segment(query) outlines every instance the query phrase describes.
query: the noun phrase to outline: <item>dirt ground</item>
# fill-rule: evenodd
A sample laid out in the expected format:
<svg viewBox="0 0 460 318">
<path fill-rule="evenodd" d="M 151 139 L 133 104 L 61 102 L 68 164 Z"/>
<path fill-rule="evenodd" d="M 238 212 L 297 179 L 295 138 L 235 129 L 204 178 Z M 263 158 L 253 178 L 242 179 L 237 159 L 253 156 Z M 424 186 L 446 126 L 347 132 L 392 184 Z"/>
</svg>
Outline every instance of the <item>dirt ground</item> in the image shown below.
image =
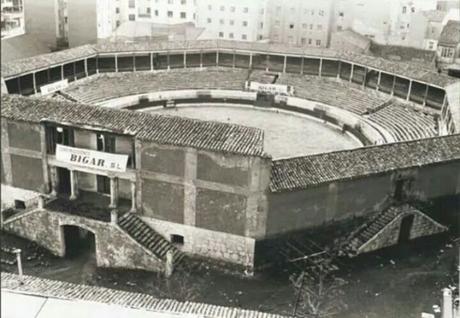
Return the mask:
<svg viewBox="0 0 460 318">
<path fill-rule="evenodd" d="M 139 271 L 104 269 L 97 268 L 94 256 L 90 251 L 83 251 L 77 256 L 71 259 L 55 257 L 45 250 L 32 243 L 9 234 L 2 233 L 2 249 L 15 247 L 23 249 L 24 269 L 25 274 L 78 283 L 82 283 L 151 294 L 156 296 L 192 300 L 286 314 L 291 314 L 296 295 L 288 280 L 290 272 L 288 269 L 274 269 L 250 278 L 215 271 L 205 265 L 188 273 L 179 272 L 169 281 L 154 273 Z M 441 236 L 434 238 L 420 240 L 406 246 L 402 246 L 359 257 L 352 260 L 344 260 L 340 262 L 341 269 L 338 275 L 347 281 L 343 300 L 349 308 L 339 316 L 343 318 L 419 318 L 422 311 L 432 312 L 431 305 L 440 304 L 441 288 L 457 284 L 456 264 L 459 246 L 452 237 Z M 2 264 L 2 271 L 16 272 L 16 266 Z"/>
</svg>

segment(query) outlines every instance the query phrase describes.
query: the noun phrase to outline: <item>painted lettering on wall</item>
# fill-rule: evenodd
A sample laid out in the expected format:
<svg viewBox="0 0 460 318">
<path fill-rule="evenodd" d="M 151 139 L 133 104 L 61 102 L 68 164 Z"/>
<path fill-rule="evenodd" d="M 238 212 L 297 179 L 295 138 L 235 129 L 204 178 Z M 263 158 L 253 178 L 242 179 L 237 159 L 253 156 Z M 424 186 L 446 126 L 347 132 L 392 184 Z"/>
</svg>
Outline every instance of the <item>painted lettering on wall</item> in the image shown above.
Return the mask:
<svg viewBox="0 0 460 318">
<path fill-rule="evenodd" d="M 128 155 L 116 154 L 97 151 L 86 149 L 72 147 L 60 145 L 58 144 L 56 148 L 56 159 L 59 161 L 72 164 L 72 165 L 98 169 L 108 171 L 125 172 L 127 167 Z"/>
</svg>

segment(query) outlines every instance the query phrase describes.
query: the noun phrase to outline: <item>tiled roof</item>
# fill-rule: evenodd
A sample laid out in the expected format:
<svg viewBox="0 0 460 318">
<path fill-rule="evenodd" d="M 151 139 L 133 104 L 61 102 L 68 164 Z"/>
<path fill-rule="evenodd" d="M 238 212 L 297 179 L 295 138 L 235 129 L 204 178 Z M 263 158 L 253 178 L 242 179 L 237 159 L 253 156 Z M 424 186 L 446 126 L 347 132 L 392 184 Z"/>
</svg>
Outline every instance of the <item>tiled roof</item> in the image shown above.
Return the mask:
<svg viewBox="0 0 460 318">
<path fill-rule="evenodd" d="M 173 299 L 160 299 L 146 294 L 117 290 L 96 286 L 82 285 L 59 281 L 24 275 L 23 278 L 23 284 L 20 284 L 16 274 L 1 272 L 1 286 L 2 290 L 11 291 L 18 293 L 23 293 L 68 300 L 81 300 L 121 306 L 159 313 L 177 314 L 178 317 L 236 318 L 283 318 L 284 316 L 245 309 L 185 301 L 181 302 Z"/>
<path fill-rule="evenodd" d="M 293 158 L 273 161 L 270 189 L 273 192 L 300 190 L 326 183 L 382 173 L 398 169 L 415 167 L 453 160 L 460 160 L 460 134 L 438 137 L 400 143 L 396 143 L 328 153 L 310 156 Z"/>
<path fill-rule="evenodd" d="M 213 151 L 220 151 L 252 156 L 266 156 L 263 151 L 263 132 L 259 129 L 232 124 L 214 122 L 170 116 L 148 114 L 146 113 L 111 109 L 68 102 L 57 101 L 41 98 L 30 98 L 7 95 L 2 95 L 2 117 L 32 122 L 49 121 L 78 126 L 89 126 L 107 130 L 117 133 L 135 135 L 140 139 L 147 140 L 162 144 L 168 144 L 180 146 L 185 146 Z"/>
<path fill-rule="evenodd" d="M 439 38 L 438 43 L 439 46 L 443 46 L 456 47 L 460 42 L 460 21 L 449 20 L 442 30 L 442 31 Z"/>
<path fill-rule="evenodd" d="M 207 50 L 205 49 L 214 50 L 218 49 L 225 50 L 235 50 L 253 52 L 312 56 L 328 58 L 336 58 L 379 69 L 387 72 L 396 74 L 440 86 L 444 86 L 457 80 L 456 79 L 440 74 L 435 71 L 406 63 L 391 61 L 367 55 L 339 52 L 329 49 L 300 47 L 283 44 L 246 42 L 242 41 L 216 40 L 199 40 L 197 41 L 140 42 L 131 43 L 117 42 L 102 43 L 95 45 L 87 45 L 63 51 L 38 56 L 27 59 L 23 59 L 8 63 L 2 64 L 2 76 L 6 78 L 29 72 L 52 65 L 57 65 L 80 58 L 82 58 L 99 53 L 134 52 L 138 53 L 156 51 Z"/>
<path fill-rule="evenodd" d="M 84 45 L 75 48 L 36 56 L 28 58 L 21 59 L 6 63 L 2 63 L 1 67 L 2 75 L 4 78 L 12 75 L 25 73 L 49 67 L 51 65 L 58 65 L 72 60 L 84 58 L 93 55 L 97 53 L 93 45 Z"/>
</svg>

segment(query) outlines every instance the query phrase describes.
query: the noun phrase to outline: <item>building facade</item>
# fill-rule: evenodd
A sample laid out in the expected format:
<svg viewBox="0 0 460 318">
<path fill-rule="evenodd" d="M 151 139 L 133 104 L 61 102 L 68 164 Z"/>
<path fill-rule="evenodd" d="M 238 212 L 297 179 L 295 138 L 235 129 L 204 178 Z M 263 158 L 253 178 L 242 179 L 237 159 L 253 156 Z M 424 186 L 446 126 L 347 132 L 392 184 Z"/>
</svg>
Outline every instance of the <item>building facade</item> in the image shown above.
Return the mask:
<svg viewBox="0 0 460 318">
<path fill-rule="evenodd" d="M 22 0 L 2 0 L 1 5 L 1 39 L 6 38 L 14 36 L 25 34 L 24 8 Z"/>
</svg>

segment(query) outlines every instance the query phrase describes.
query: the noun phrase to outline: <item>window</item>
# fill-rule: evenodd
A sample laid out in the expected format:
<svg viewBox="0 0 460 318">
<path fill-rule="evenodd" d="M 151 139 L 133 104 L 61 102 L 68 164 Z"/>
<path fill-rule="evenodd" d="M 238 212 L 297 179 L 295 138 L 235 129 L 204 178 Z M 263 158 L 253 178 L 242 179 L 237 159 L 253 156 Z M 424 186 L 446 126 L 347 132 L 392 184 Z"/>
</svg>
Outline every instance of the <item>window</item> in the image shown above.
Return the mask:
<svg viewBox="0 0 460 318">
<path fill-rule="evenodd" d="M 243 34 L 242 37 L 243 40 L 247 40 L 247 35 L 245 34 Z"/>
<path fill-rule="evenodd" d="M 159 17 L 157 16 L 159 16 L 159 11 L 157 10 L 154 11 L 155 16 Z"/>
<path fill-rule="evenodd" d="M 135 8 L 135 0 L 129 0 L 128 7 L 131 8 Z"/>
<path fill-rule="evenodd" d="M 186 19 L 186 12 L 181 12 L 180 15 L 181 19 Z"/>
<path fill-rule="evenodd" d="M 429 42 L 429 47 L 427 47 L 431 50 L 432 50 L 434 46 L 432 41 Z"/>
<path fill-rule="evenodd" d="M 279 26 L 280 25 L 280 21 L 278 20 L 275 21 L 275 26 Z"/>
<path fill-rule="evenodd" d="M 118 19 L 116 22 L 116 27 L 118 28 L 121 24 L 121 23 Z"/>
<path fill-rule="evenodd" d="M 15 209 L 24 209 L 26 208 L 25 203 L 24 201 L 20 200 L 14 200 L 14 203 Z"/>
<path fill-rule="evenodd" d="M 289 27 L 290 29 L 294 29 L 294 24 L 290 24 Z"/>
<path fill-rule="evenodd" d="M 311 15 L 314 15 L 314 10 L 311 10 Z"/>
<path fill-rule="evenodd" d="M 225 6 L 220 6 L 220 11 L 225 11 Z"/>
<path fill-rule="evenodd" d="M 207 22 L 208 24 L 212 23 L 212 19 L 211 18 L 207 18 Z"/>
<path fill-rule="evenodd" d="M 311 45 L 312 43 L 312 39 L 308 39 L 308 44 Z"/>
<path fill-rule="evenodd" d="M 184 236 L 175 234 L 171 234 L 171 243 L 178 245 L 183 245 L 184 243 Z"/>
<path fill-rule="evenodd" d="M 342 26 L 337 26 L 337 31 L 342 31 L 343 27 L 342 29 Z"/>
<path fill-rule="evenodd" d="M 219 32 L 219 37 L 222 38 L 224 37 L 224 33 L 223 32 Z"/>
<path fill-rule="evenodd" d="M 305 29 L 309 28 L 308 27 L 308 26 L 305 22 L 303 25 L 302 23 L 302 28 Z"/>
<path fill-rule="evenodd" d="M 243 7 L 243 12 L 246 13 L 250 12 L 249 11 L 247 7 L 245 7 L 244 9 Z"/>
<path fill-rule="evenodd" d="M 175 0 L 168 0 L 168 4 L 171 4 L 172 5 L 174 1 Z"/>
<path fill-rule="evenodd" d="M 264 22 L 260 22 L 259 27 L 261 29 L 263 29 L 264 24 L 262 23 Z"/>
<path fill-rule="evenodd" d="M 242 22 L 243 27 L 247 27 L 248 26 L 248 22 L 247 21 L 243 21 L 243 24 Z"/>
<path fill-rule="evenodd" d="M 229 33 L 229 38 L 232 39 L 234 38 L 234 34 L 233 33 Z"/>
<path fill-rule="evenodd" d="M 212 10 L 212 5 L 208 5 L 208 10 Z"/>
<path fill-rule="evenodd" d="M 224 19 L 220 19 L 220 24 L 223 25 L 224 23 Z"/>
<path fill-rule="evenodd" d="M 168 11 L 167 14 L 168 17 L 171 18 L 173 17 L 173 11 Z"/>
<path fill-rule="evenodd" d="M 181 5 L 186 5 L 186 0 L 181 0 Z"/>
<path fill-rule="evenodd" d="M 149 16 L 151 13 L 151 8 L 147 8 L 146 11 L 146 12 Z"/>
<path fill-rule="evenodd" d="M 402 11 L 403 14 L 405 14 L 407 10 L 406 6 L 403 6 Z"/>
<path fill-rule="evenodd" d="M 310 24 L 310 30 L 313 30 L 313 24 Z"/>
<path fill-rule="evenodd" d="M 233 12 L 235 12 L 236 9 L 233 5 L 231 8 L 230 6 L 230 11 Z"/>
<path fill-rule="evenodd" d="M 302 45 L 306 45 L 307 41 L 307 39 L 305 38 L 301 38 L 301 43 Z"/>
<path fill-rule="evenodd" d="M 262 40 L 263 38 L 263 36 L 262 35 L 258 35 L 258 40 Z"/>
<path fill-rule="evenodd" d="M 412 7 L 411 10 L 412 13 L 415 13 L 415 7 Z"/>
<path fill-rule="evenodd" d="M 316 45 L 319 46 L 321 45 L 321 40 L 316 40 Z"/>
<path fill-rule="evenodd" d="M 229 24 L 233 26 L 234 24 L 234 20 L 231 20 L 230 19 Z"/>
<path fill-rule="evenodd" d="M 129 20 L 130 21 L 135 21 L 135 15 L 133 14 L 131 14 L 128 16 Z"/>
<path fill-rule="evenodd" d="M 344 17 L 344 12 L 339 12 L 339 17 Z"/>
<path fill-rule="evenodd" d="M 319 10 L 319 14 L 320 16 L 324 16 L 324 10 Z"/>
<path fill-rule="evenodd" d="M 317 26 L 317 30 L 322 30 L 322 25 L 318 24 Z"/>
<path fill-rule="evenodd" d="M 116 14 L 119 14 L 120 13 L 120 9 L 118 6 L 116 9 Z"/>
</svg>

